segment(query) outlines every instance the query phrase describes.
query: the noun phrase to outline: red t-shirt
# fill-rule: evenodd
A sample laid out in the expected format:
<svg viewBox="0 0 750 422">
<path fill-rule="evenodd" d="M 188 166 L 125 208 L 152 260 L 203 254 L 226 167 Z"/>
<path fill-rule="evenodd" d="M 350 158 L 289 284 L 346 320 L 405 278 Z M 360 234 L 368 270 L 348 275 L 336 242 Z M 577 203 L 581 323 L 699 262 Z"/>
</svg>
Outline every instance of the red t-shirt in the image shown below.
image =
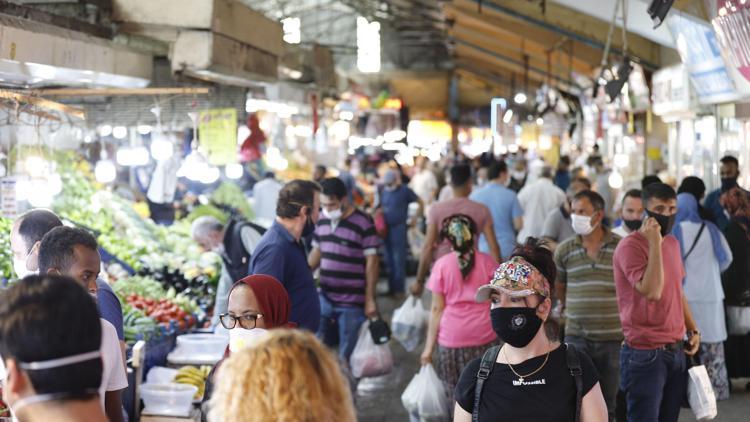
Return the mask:
<svg viewBox="0 0 750 422">
<path fill-rule="evenodd" d="M 462 214 L 470 216 L 475 223 L 478 234 L 475 238 L 475 246 L 487 223 L 492 225 L 492 218 L 489 210 L 485 205 L 466 198 L 455 198 L 445 201 L 436 203 L 431 206 L 428 213 L 427 224 L 437 224 L 438 234 L 442 228 L 443 220 L 455 214 Z M 434 260 L 438 259 L 451 251 L 450 243 L 446 240 L 440 241 L 438 236 L 438 246 L 434 253 Z"/>
<path fill-rule="evenodd" d="M 620 316 L 624 335 L 627 344 L 636 349 L 652 349 L 684 339 L 685 329 L 682 296 L 682 280 L 685 276 L 678 239 L 668 234 L 662 242 L 662 256 L 664 271 L 664 286 L 660 301 L 651 301 L 636 290 L 635 285 L 642 280 L 647 267 L 649 246 L 648 241 L 641 233 L 636 232 L 621 240 L 616 249 L 613 261 L 616 290 Z"/>
</svg>

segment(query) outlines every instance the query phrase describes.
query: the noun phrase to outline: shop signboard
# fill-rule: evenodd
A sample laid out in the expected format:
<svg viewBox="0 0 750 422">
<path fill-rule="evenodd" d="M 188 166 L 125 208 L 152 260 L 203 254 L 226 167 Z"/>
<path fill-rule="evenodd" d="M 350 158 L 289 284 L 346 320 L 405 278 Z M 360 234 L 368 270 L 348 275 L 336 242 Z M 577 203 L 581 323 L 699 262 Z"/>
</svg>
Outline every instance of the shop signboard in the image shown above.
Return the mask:
<svg viewBox="0 0 750 422">
<path fill-rule="evenodd" d="M 705 0 L 706 5 L 717 40 L 728 71 L 734 83 L 737 93 L 743 98 L 750 97 L 750 2 L 743 0 Z"/>
<path fill-rule="evenodd" d="M 654 114 L 664 117 L 665 116 L 685 114 L 690 112 L 691 106 L 691 89 L 687 72 L 684 65 L 680 64 L 661 69 L 653 74 L 652 83 L 652 101 Z"/>
<path fill-rule="evenodd" d="M 0 207 L 2 210 L 2 216 L 6 218 L 16 218 L 18 211 L 16 192 L 17 182 L 14 177 L 6 177 L 1 179 L 0 180 Z"/>
<path fill-rule="evenodd" d="M 237 162 L 238 147 L 237 144 L 237 111 L 233 108 L 227 108 L 223 109 L 213 109 L 199 112 L 199 132 L 200 146 L 205 151 L 210 165 L 219 166 Z"/>
<path fill-rule="evenodd" d="M 709 24 L 685 14 L 672 13 L 666 22 L 675 40 L 678 52 L 687 70 L 698 100 L 701 104 L 713 104 L 733 101 L 738 98 L 733 81 L 725 65 L 714 30 Z"/>
</svg>

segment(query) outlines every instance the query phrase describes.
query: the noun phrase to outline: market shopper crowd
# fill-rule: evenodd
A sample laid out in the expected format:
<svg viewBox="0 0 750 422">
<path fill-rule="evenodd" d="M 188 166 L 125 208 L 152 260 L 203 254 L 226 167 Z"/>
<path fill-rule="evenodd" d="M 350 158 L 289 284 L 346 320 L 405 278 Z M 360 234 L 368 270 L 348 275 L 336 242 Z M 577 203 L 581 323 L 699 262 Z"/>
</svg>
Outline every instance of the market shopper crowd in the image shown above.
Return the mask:
<svg viewBox="0 0 750 422">
<path fill-rule="evenodd" d="M 652 175 L 617 199 L 603 181 L 604 163 L 594 152 L 585 169 L 571 168 L 571 159 L 563 156 L 556 170 L 539 158 L 531 163 L 520 153 L 503 157 L 447 158 L 438 166 L 420 159 L 412 176 L 393 161 L 356 172 L 350 159 L 338 173 L 317 165 L 311 180 L 294 180 L 272 189 L 258 182 L 255 203 L 276 211 L 268 228 L 236 218 L 224 225 L 212 217 L 201 217 L 192 223 L 192 236 L 198 245 L 222 256 L 222 273 L 210 326 L 229 330 L 229 349 L 209 377 L 203 407 L 207 420 L 355 420 L 351 360 L 363 331 L 383 319 L 378 302 L 378 280 L 384 271 L 388 276 L 387 295 L 400 302 L 431 299 L 419 362 L 435 366 L 445 407 L 457 421 L 486 420 L 677 421 L 687 386 L 690 365 L 705 365 L 716 400 L 729 399 L 731 379 L 750 375 L 750 196 L 738 183 L 739 163 L 733 156 L 721 159 L 721 187 L 704 198 L 707 187 L 699 177 L 686 177 L 676 189 Z M 19 281 L 0 293 L 0 355 L 3 398 L 19 420 L 123 420 L 121 392 L 127 387 L 121 306 L 110 286 L 99 278 L 101 259 L 96 239 L 84 229 L 68 227 L 49 210 L 32 210 L 16 219 L 10 241 Z M 407 287 L 406 273 L 416 274 L 416 281 Z"/>
</svg>

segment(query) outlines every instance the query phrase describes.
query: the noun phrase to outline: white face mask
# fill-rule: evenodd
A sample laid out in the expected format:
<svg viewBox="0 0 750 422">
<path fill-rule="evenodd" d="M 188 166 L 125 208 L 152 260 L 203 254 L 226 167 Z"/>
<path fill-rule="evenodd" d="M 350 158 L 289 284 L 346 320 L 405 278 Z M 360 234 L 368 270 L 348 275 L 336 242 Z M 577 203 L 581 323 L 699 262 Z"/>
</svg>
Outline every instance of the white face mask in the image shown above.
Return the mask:
<svg viewBox="0 0 750 422">
<path fill-rule="evenodd" d="M 510 173 L 513 178 L 514 179 L 518 181 L 522 181 L 525 177 L 526 176 L 525 172 L 521 171 L 514 171 Z"/>
<path fill-rule="evenodd" d="M 18 362 L 18 367 L 27 370 L 40 370 L 56 368 L 79 363 L 95 359 L 101 359 L 101 352 L 98 350 L 44 361 L 27 363 L 22 362 Z M 5 388 L 3 390 L 3 401 L 7 404 L 10 409 L 11 413 L 15 418 L 19 411 L 23 408 L 34 404 L 64 399 L 70 395 L 70 393 L 64 392 L 59 393 L 37 394 L 21 398 L 10 404 Z M 7 373 L 3 359 L 0 355 L 0 376 L 3 380 L 3 385 L 7 384 Z M 91 389 L 90 394 L 98 394 L 98 389 Z"/>
<path fill-rule="evenodd" d="M 591 233 L 597 227 L 591 225 L 592 216 L 586 216 L 575 214 L 571 214 L 571 224 L 574 231 L 577 235 L 585 236 Z"/>
<path fill-rule="evenodd" d="M 28 257 L 22 259 L 13 259 L 14 270 L 19 280 L 29 275 L 35 274 L 36 272 L 29 270 L 27 266 Z"/>
<path fill-rule="evenodd" d="M 322 212 L 324 216 L 325 217 L 333 221 L 337 221 L 341 219 L 343 212 L 341 208 L 336 209 L 332 211 L 327 210 L 329 209 L 323 208 Z"/>
<path fill-rule="evenodd" d="M 249 330 L 237 326 L 229 331 L 229 350 L 233 353 L 251 346 L 255 345 L 267 335 L 268 331 L 262 328 L 256 328 Z"/>
</svg>

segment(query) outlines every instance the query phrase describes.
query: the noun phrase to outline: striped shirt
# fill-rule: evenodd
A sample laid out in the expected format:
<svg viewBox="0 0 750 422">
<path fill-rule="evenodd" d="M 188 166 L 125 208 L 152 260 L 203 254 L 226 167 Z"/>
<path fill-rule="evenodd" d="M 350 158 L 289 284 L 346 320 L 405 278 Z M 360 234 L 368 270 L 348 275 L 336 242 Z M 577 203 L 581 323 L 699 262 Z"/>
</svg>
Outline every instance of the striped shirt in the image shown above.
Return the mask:
<svg viewBox="0 0 750 422">
<path fill-rule="evenodd" d="M 322 218 L 318 221 L 314 235 L 313 245 L 319 248 L 321 253 L 320 272 L 320 289 L 327 299 L 337 306 L 363 307 L 365 302 L 366 276 L 366 257 L 377 254 L 377 250 L 380 244 L 380 240 L 377 235 L 372 218 L 359 210 L 355 210 L 352 214 L 341 220 L 334 226 L 329 219 Z"/>
<path fill-rule="evenodd" d="M 613 267 L 613 258 L 615 250 L 621 238 L 606 228 L 600 251 L 596 259 L 592 259 L 587 253 L 580 236 L 575 236 L 566 240 L 557 247 L 554 257 L 558 272 L 558 281 L 566 286 L 565 314 L 566 318 L 566 335 L 580 336 L 593 341 L 621 341 L 623 337 L 615 287 Z"/>
</svg>

